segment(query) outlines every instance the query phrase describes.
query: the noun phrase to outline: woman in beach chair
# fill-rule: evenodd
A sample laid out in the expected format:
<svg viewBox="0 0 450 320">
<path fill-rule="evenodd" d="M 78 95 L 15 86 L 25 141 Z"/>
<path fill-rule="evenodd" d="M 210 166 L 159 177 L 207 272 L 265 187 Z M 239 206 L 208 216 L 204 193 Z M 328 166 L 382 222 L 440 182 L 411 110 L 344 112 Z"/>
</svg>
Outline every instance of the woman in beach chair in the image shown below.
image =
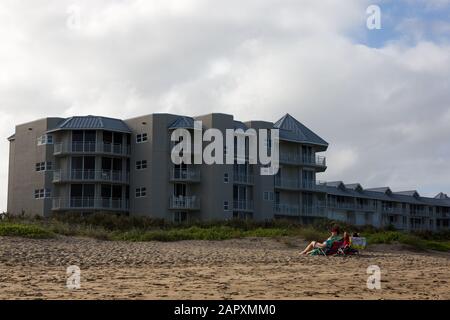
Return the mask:
<svg viewBox="0 0 450 320">
<path fill-rule="evenodd" d="M 323 242 L 313 241 L 300 253 L 301 255 L 312 254 L 312 255 L 317 254 L 321 254 L 326 255 L 326 252 L 334 248 L 333 244 L 338 241 L 343 239 L 339 236 L 339 228 L 340 227 L 336 226 L 331 229 L 331 234 L 329 238 Z"/>
</svg>

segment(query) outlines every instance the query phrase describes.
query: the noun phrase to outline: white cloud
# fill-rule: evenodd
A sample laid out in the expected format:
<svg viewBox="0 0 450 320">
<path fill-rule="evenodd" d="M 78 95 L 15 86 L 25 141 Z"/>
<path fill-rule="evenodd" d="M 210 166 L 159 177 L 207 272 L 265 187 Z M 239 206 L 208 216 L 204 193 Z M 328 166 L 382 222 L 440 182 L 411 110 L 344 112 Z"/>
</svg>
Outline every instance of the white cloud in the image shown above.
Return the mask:
<svg viewBox="0 0 450 320">
<path fill-rule="evenodd" d="M 28 3 L 10 0 L 0 3 L 0 35 L 2 42 L 0 53 L 0 113 L 1 190 L 6 190 L 8 142 L 4 139 L 13 132 L 15 124 L 47 116 L 69 116 L 75 114 L 99 114 L 124 118 L 155 112 L 170 112 L 195 115 L 211 112 L 233 113 L 240 120 L 259 119 L 276 120 L 288 111 L 331 144 L 327 172 L 321 179 L 337 179 L 359 181 L 367 186 L 392 184 L 393 189 L 421 187 L 436 193 L 443 187 L 450 189 L 450 164 L 444 160 L 450 158 L 450 128 L 448 121 L 450 94 L 450 47 L 444 42 L 438 44 L 422 38 L 412 46 L 396 40 L 378 50 L 354 42 L 350 35 L 364 33 L 367 1 L 333 1 L 259 0 L 218 2 L 202 0 L 176 1 L 38 1 L 32 6 Z M 80 29 L 67 29 L 67 7 L 77 4 L 80 8 Z M 6 207 L 6 191 L 0 194 L 0 210 Z"/>
</svg>

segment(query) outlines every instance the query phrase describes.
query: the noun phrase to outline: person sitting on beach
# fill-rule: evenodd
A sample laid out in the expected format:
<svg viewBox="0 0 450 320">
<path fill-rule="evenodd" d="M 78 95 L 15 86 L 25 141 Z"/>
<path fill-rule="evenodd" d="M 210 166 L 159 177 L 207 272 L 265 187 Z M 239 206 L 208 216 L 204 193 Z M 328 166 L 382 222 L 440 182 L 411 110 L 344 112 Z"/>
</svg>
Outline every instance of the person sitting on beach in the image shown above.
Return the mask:
<svg viewBox="0 0 450 320">
<path fill-rule="evenodd" d="M 343 246 L 344 247 L 350 246 L 351 242 L 350 241 L 350 235 L 346 232 L 344 232 L 343 241 L 344 241 Z"/>
<path fill-rule="evenodd" d="M 339 228 L 338 226 L 334 226 L 331 230 L 331 234 L 329 238 L 323 242 L 313 241 L 299 254 L 303 255 L 307 254 L 314 249 L 319 248 L 325 248 L 330 246 L 334 243 L 333 242 L 337 241 L 341 239 L 339 236 Z"/>
</svg>

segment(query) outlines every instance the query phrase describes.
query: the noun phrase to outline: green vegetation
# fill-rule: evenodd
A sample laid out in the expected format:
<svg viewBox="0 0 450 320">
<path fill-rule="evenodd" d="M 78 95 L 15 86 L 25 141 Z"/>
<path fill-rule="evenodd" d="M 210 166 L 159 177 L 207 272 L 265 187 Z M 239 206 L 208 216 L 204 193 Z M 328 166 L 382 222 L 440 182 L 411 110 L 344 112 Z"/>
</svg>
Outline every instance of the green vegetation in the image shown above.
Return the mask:
<svg viewBox="0 0 450 320">
<path fill-rule="evenodd" d="M 420 250 L 428 249 L 442 251 L 450 251 L 450 231 L 437 233 L 425 232 L 406 233 L 387 228 L 382 230 L 369 226 L 357 227 L 339 222 L 322 219 L 318 220 L 313 224 L 305 225 L 295 222 L 284 220 L 278 220 L 262 222 L 235 220 L 216 222 L 195 222 L 187 224 L 175 224 L 159 219 L 154 219 L 143 217 L 130 217 L 105 213 L 97 213 L 90 215 L 68 214 L 55 216 L 47 218 L 22 216 L 17 218 L 9 216 L 4 220 L 0 220 L 0 236 L 17 236 L 31 238 L 50 238 L 56 235 L 77 236 L 89 237 L 104 240 L 135 241 L 169 241 L 192 240 L 223 240 L 235 238 L 256 237 L 283 238 L 290 237 L 302 238 L 308 241 L 327 239 L 331 225 L 338 225 L 341 229 L 351 233 L 358 232 L 367 238 L 369 245 L 398 243 L 413 247 Z"/>
<path fill-rule="evenodd" d="M 49 238 L 54 237 L 54 233 L 41 227 L 36 225 L 2 222 L 0 225 L 0 236 L 18 236 L 28 238 Z"/>
</svg>

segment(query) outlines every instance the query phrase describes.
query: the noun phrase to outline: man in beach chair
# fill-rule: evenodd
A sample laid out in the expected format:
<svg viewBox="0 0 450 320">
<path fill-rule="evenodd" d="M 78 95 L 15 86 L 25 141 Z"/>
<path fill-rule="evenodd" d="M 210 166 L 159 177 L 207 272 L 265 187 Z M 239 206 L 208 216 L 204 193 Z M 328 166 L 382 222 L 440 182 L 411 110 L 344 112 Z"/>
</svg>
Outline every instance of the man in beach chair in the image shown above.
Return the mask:
<svg viewBox="0 0 450 320">
<path fill-rule="evenodd" d="M 333 251 L 335 246 L 334 243 L 338 241 L 342 241 L 342 239 L 339 235 L 339 228 L 340 227 L 336 226 L 331 229 L 331 234 L 329 238 L 325 241 L 323 242 L 313 241 L 299 254 L 304 255 L 308 254 L 313 255 L 321 254 L 326 255 L 327 252 L 331 252 Z"/>
</svg>

